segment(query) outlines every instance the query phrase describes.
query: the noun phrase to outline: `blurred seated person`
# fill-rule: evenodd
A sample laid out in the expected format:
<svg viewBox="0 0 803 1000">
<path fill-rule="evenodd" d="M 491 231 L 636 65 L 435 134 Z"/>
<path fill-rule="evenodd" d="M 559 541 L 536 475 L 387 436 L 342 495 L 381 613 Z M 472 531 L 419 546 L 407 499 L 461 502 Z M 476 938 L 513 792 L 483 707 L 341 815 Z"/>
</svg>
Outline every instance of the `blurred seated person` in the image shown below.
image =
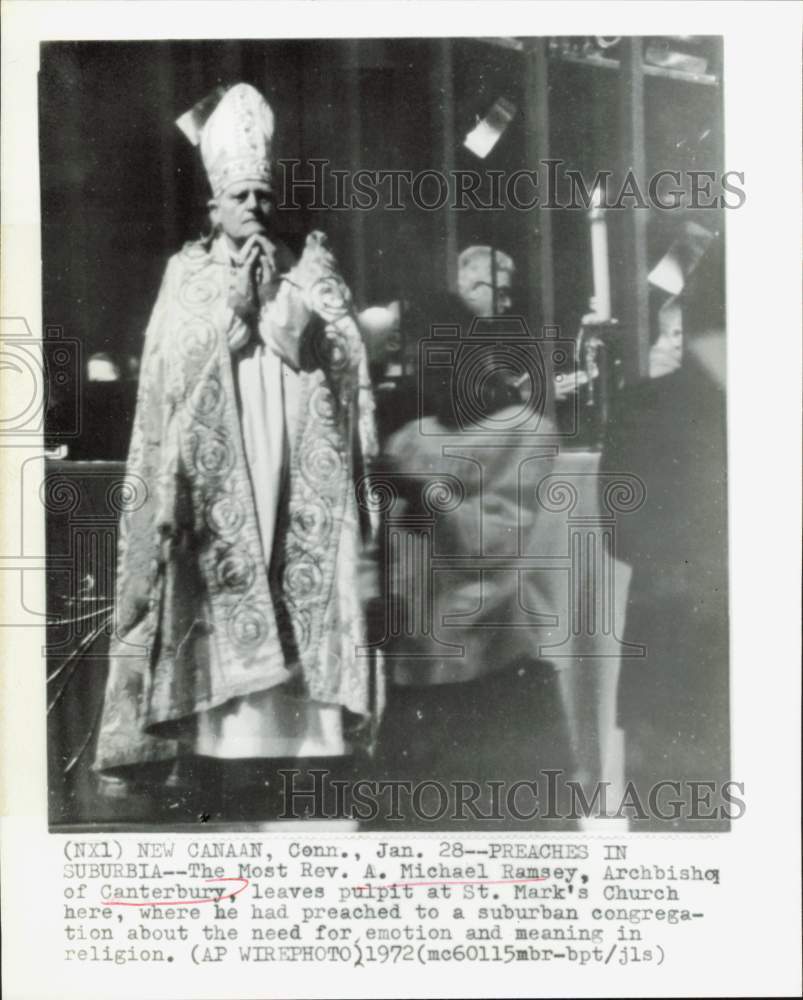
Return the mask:
<svg viewBox="0 0 803 1000">
<path fill-rule="evenodd" d="M 416 301 L 395 300 L 385 305 L 376 305 L 363 310 L 358 319 L 366 344 L 373 383 L 377 388 L 378 426 L 382 439 L 417 416 L 434 414 L 433 404 L 447 391 L 448 375 L 442 372 L 419 372 L 421 344 L 431 338 L 434 326 L 456 326 L 465 334 L 477 319 L 510 316 L 514 311 L 516 265 L 511 255 L 484 245 L 473 245 L 463 250 L 457 258 L 457 294 L 438 292 Z M 558 420 L 576 392 L 598 376 L 597 370 L 587 371 L 569 357 L 566 369 L 555 374 L 553 380 L 553 398 L 558 408 Z M 669 331 L 653 345 L 650 357 L 651 374 L 664 373 L 677 365 L 677 344 Z M 661 319 L 671 320 L 673 313 Z"/>
<path fill-rule="evenodd" d="M 512 305 L 512 290 L 515 267 L 512 257 L 499 250 L 495 251 L 495 266 L 489 246 L 470 246 L 458 256 L 458 294 L 440 291 L 414 300 L 397 299 L 386 304 L 371 306 L 358 315 L 358 321 L 365 341 L 372 378 L 377 391 L 377 422 L 380 439 L 384 439 L 413 418 L 434 413 L 433 403 L 447 387 L 438 374 L 424 386 L 420 381 L 419 362 L 420 344 L 431 337 L 434 326 L 457 326 L 465 333 L 476 318 L 508 314 Z"/>
<path fill-rule="evenodd" d="M 465 765 L 466 758 L 497 770 L 489 777 L 517 781 L 523 756 L 509 753 L 508 712 L 491 707 L 504 703 L 504 692 L 519 692 L 520 715 L 514 731 L 522 752 L 529 751 L 545 716 L 529 679 L 537 674 L 556 677 L 551 687 L 563 743 L 552 741 L 540 766 L 564 766 L 578 777 L 602 777 L 603 747 L 615 722 L 615 697 L 618 662 L 569 629 L 569 574 L 555 570 L 566 557 L 566 514 L 549 509 L 539 498 L 538 486 L 555 470 L 559 442 L 553 422 L 542 410 L 544 370 L 510 371 L 508 354 L 491 340 L 462 370 L 459 354 L 455 367 L 422 372 L 421 387 L 436 394 L 423 402 L 426 415 L 410 421 L 387 440 L 376 482 L 384 481 L 393 499 L 386 519 L 386 614 L 384 647 L 390 682 L 388 706 L 380 741 L 381 757 L 393 766 L 426 767 L 428 778 Z M 433 559 L 450 561 L 433 569 Z"/>
<path fill-rule="evenodd" d="M 516 269 L 513 258 L 498 249 L 493 256 L 490 246 L 470 246 L 458 256 L 458 294 L 460 303 L 465 311 L 464 319 L 469 326 L 473 319 L 510 315 L 514 310 L 514 281 Z M 574 393 L 579 386 L 585 383 L 586 377 L 583 372 L 570 372 L 554 377 L 554 397 L 558 401 Z M 531 325 L 530 332 L 535 333 Z"/>
</svg>

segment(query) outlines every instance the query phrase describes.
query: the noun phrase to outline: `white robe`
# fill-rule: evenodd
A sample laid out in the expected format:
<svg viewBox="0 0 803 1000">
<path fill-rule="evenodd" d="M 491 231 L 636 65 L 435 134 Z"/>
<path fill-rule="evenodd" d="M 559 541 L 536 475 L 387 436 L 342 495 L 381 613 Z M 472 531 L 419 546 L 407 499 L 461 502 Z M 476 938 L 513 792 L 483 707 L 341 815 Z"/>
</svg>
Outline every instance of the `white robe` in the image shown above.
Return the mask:
<svg viewBox="0 0 803 1000">
<path fill-rule="evenodd" d="M 264 343 L 260 341 L 233 357 L 238 394 L 245 455 L 249 470 L 259 525 L 266 571 L 270 564 L 276 525 L 281 504 L 286 501 L 290 460 L 298 420 L 299 374 Z M 290 697 L 278 687 L 230 701 L 210 711 L 199 713 L 194 750 L 199 755 L 228 758 L 335 756 L 348 752 L 343 733 L 341 706 Z M 266 319 L 263 315 L 261 331 L 264 337 Z"/>
</svg>

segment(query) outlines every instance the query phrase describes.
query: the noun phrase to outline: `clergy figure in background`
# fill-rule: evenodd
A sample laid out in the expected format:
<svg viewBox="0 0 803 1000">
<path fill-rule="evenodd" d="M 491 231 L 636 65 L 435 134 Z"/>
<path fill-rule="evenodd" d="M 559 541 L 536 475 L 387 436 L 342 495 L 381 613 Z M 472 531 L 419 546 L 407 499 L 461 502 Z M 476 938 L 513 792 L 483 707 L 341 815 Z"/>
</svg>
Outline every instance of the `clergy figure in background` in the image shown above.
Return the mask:
<svg viewBox="0 0 803 1000">
<path fill-rule="evenodd" d="M 191 759 L 197 772 L 241 787 L 246 773 L 265 786 L 260 763 L 270 759 L 343 757 L 360 735 L 370 732 L 381 700 L 381 686 L 371 661 L 357 653 L 366 640 L 357 573 L 365 533 L 353 486 L 375 454 L 372 399 L 364 348 L 344 286 L 322 233 L 311 233 L 299 260 L 273 235 L 271 151 L 274 123 L 271 108 L 252 86 L 240 84 L 202 103 L 177 122 L 199 149 L 212 191 L 212 237 L 188 244 L 170 259 L 145 337 L 136 415 L 127 468 L 129 493 L 122 517 L 116 605 L 117 626 L 94 767 L 109 780 L 159 774 L 178 759 Z"/>
<path fill-rule="evenodd" d="M 616 690 L 628 569 L 612 557 L 603 560 L 604 525 L 599 526 L 595 456 L 575 457 L 568 453 L 552 417 L 550 401 L 576 389 L 576 378 L 566 391 L 552 375 L 541 348 L 547 341 L 534 337 L 513 310 L 515 265 L 511 256 L 489 246 L 470 246 L 457 259 L 457 295 L 432 308 L 428 326 L 460 327 L 451 340 L 443 335 L 421 356 L 419 413 L 390 435 L 382 450 L 383 475 L 396 497 L 389 518 L 385 569 L 387 612 L 386 662 L 392 686 L 379 749 L 390 773 L 426 765 L 426 778 L 506 780 L 508 787 L 532 773 L 532 766 L 563 769 L 589 792 L 594 781 L 609 781 L 617 792 L 623 783 L 621 734 L 616 725 Z M 557 494 L 575 495 L 578 521 L 588 522 L 581 557 L 579 539 Z M 556 678 L 548 688 L 538 686 L 543 666 Z"/>
</svg>

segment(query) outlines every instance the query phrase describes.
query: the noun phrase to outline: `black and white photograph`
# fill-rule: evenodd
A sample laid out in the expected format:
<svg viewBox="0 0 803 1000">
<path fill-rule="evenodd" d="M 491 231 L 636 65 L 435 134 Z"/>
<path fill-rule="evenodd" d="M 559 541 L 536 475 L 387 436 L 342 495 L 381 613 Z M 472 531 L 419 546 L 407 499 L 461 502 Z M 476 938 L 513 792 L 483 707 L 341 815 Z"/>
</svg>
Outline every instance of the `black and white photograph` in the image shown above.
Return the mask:
<svg viewBox="0 0 803 1000">
<path fill-rule="evenodd" d="M 730 782 L 724 238 L 728 215 L 744 202 L 743 177 L 723 169 L 723 45 L 717 36 L 582 36 L 44 43 L 39 80 L 43 311 L 48 387 L 45 429 L 48 598 L 47 662 L 50 820 L 53 829 L 91 824 L 215 827 L 305 820 L 355 829 L 534 830 L 725 830 L 740 806 Z M 693 798 L 689 782 L 710 783 L 708 801 Z"/>
<path fill-rule="evenodd" d="M 0 201 L 0 892 L 3 995 L 13 1000 L 220 1000 L 224 998 L 782 996 L 801 992 L 800 682 L 801 218 L 801 9 L 785 3 L 404 0 L 2 0 Z"/>
</svg>

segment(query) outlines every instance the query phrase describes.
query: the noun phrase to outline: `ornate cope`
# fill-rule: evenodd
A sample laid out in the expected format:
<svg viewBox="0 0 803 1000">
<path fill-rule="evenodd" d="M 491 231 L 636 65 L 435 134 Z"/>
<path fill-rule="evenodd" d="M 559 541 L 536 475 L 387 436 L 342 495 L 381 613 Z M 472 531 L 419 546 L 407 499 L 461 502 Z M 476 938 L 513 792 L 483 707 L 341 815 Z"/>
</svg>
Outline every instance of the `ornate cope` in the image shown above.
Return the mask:
<svg viewBox="0 0 803 1000">
<path fill-rule="evenodd" d="M 193 715 L 235 698 L 283 684 L 301 697 L 339 704 L 359 716 L 370 716 L 378 688 L 368 659 L 357 656 L 355 642 L 342 642 L 335 653 L 324 638 L 332 627 L 351 637 L 364 635 L 363 613 L 353 591 L 346 603 L 334 583 L 338 559 L 357 560 L 360 522 L 353 481 L 375 452 L 371 395 L 362 341 L 351 314 L 348 291 L 335 273 L 328 273 L 300 292 L 314 319 L 301 337 L 301 393 L 299 422 L 289 478 L 289 494 L 279 518 L 270 567 L 265 566 L 243 444 L 227 333 L 234 319 L 227 301 L 229 268 L 211 243 L 191 243 L 170 259 L 146 335 L 136 415 L 127 468 L 130 490 L 140 499 L 123 515 L 117 579 L 117 631 L 110 648 L 110 670 L 95 767 L 101 769 L 175 757 L 181 740 L 192 734 Z"/>
</svg>

